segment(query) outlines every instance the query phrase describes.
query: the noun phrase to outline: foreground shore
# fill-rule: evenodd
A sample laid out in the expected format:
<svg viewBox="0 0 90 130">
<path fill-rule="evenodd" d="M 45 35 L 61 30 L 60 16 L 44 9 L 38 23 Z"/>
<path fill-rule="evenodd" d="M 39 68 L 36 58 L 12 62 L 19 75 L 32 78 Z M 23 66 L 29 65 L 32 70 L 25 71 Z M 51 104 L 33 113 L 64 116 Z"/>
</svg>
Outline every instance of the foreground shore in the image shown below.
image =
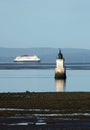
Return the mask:
<svg viewBox="0 0 90 130">
<path fill-rule="evenodd" d="M 4 130 L 8 129 L 9 130 L 21 130 L 25 129 L 30 130 L 28 129 L 35 130 L 47 130 L 45 129 L 52 130 L 58 130 L 62 129 L 69 130 L 71 129 L 76 130 L 84 130 L 90 129 L 90 93 L 88 92 L 63 92 L 65 93 L 57 92 L 46 92 L 40 93 L 28 92 L 28 91 L 24 93 L 0 93 L 0 129 Z"/>
<path fill-rule="evenodd" d="M 35 114 L 43 116 L 43 115 L 46 116 L 51 117 L 51 115 L 55 117 L 63 118 L 78 119 L 90 119 L 90 93 L 88 92 L 66 92 L 62 93 L 58 92 L 40 92 L 28 92 L 28 91 L 24 93 L 0 93 L 0 116 L 14 116 L 18 115 L 19 116 L 23 116 L 28 115 Z"/>
</svg>

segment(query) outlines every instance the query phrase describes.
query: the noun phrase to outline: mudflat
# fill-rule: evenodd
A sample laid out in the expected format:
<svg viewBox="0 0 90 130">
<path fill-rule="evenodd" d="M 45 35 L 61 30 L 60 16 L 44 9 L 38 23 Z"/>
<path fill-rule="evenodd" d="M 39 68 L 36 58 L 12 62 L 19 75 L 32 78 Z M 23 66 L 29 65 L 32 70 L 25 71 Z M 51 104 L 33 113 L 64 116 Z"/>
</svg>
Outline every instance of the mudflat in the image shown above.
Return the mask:
<svg viewBox="0 0 90 130">
<path fill-rule="evenodd" d="M 27 92 L 29 91 L 22 93 L 0 93 L 0 129 L 6 130 L 7 129 L 19 130 L 28 129 L 36 130 L 37 129 L 46 129 L 50 130 L 57 129 L 73 129 L 77 130 L 84 129 L 82 130 L 90 129 L 90 93 L 88 92 L 63 92 L 65 93 L 59 92 L 35 92 Z"/>
<path fill-rule="evenodd" d="M 13 116 L 20 115 L 37 114 L 45 114 L 49 116 L 49 114 L 53 114 L 55 118 L 55 116 L 57 116 L 61 118 L 67 118 L 67 117 L 83 119 L 83 118 L 88 119 L 90 118 L 90 93 L 88 92 L 63 92 L 65 93 L 59 92 L 27 92 L 29 91 L 22 93 L 0 93 L 0 116 Z"/>
</svg>

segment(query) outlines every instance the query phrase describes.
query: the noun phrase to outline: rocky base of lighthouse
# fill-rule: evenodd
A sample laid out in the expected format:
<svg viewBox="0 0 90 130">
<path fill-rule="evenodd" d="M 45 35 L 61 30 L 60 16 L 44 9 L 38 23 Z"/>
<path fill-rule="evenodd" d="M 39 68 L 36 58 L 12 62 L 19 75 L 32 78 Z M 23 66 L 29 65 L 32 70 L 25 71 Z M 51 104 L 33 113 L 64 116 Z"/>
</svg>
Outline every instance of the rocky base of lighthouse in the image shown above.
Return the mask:
<svg viewBox="0 0 90 130">
<path fill-rule="evenodd" d="M 63 68 L 55 68 L 55 79 L 66 79 L 66 70 Z"/>
</svg>

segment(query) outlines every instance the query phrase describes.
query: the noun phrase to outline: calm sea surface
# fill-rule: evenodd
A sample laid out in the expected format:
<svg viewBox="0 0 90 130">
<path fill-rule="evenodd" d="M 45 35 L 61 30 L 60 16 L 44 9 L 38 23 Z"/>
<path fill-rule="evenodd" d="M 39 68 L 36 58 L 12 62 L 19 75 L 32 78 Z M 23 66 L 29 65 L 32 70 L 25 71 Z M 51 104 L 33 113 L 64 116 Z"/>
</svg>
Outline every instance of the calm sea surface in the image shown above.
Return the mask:
<svg viewBox="0 0 90 130">
<path fill-rule="evenodd" d="M 66 81 L 62 80 L 55 80 L 54 77 L 54 69 L 29 69 L 13 70 L 4 69 L 6 70 L 0 70 L 0 92 L 24 92 L 28 91 L 33 92 L 73 92 L 71 91 L 76 92 L 76 91 L 78 92 L 80 91 L 87 92 L 85 91 L 89 92 L 90 90 L 90 70 L 72 70 L 66 70 L 67 77 Z"/>
</svg>

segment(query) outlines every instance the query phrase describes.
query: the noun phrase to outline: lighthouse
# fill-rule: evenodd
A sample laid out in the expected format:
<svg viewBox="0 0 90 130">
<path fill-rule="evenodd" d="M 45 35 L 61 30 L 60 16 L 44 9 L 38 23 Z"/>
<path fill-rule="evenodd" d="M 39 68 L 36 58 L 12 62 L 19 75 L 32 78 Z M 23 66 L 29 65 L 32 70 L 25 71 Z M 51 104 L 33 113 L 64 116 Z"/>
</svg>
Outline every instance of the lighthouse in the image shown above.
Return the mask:
<svg viewBox="0 0 90 130">
<path fill-rule="evenodd" d="M 66 68 L 65 68 L 63 54 L 61 52 L 60 48 L 59 51 L 58 55 L 56 59 L 56 63 L 55 74 L 55 79 L 66 79 Z"/>
</svg>

